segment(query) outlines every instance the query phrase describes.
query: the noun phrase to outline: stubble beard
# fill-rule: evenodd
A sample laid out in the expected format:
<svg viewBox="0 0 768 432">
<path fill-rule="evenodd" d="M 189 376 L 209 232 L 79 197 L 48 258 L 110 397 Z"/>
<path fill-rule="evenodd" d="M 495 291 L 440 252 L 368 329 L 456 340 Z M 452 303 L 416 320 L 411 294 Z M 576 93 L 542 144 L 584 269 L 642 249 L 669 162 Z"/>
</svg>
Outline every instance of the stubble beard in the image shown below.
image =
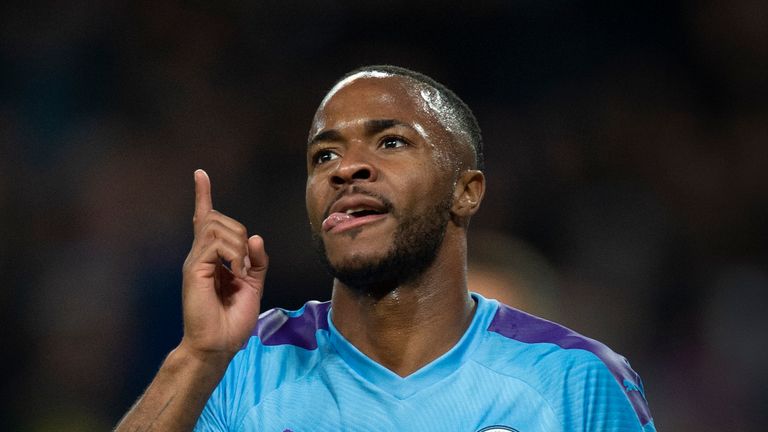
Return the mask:
<svg viewBox="0 0 768 432">
<path fill-rule="evenodd" d="M 350 288 L 362 294 L 380 297 L 400 286 L 416 279 L 431 266 L 443 241 L 450 216 L 451 195 L 421 214 L 400 218 L 401 222 L 394 234 L 391 247 L 382 257 L 355 257 L 340 263 L 332 263 L 328 258 L 324 243 L 319 233 L 313 232 L 314 243 L 322 264 L 330 274 Z"/>
</svg>

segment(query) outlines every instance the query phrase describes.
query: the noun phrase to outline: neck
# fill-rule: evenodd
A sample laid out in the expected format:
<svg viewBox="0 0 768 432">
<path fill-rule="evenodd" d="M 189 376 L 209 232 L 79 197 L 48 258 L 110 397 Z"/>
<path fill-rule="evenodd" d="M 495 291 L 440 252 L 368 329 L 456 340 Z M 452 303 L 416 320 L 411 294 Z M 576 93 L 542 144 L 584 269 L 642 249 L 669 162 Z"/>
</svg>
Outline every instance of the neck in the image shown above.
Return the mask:
<svg viewBox="0 0 768 432">
<path fill-rule="evenodd" d="M 447 248 L 453 239 L 446 238 L 434 262 L 422 275 L 411 282 L 398 286 L 382 295 L 374 295 L 347 286 L 335 279 L 332 300 L 334 326 L 359 350 L 378 363 L 403 377 L 411 374 L 451 349 L 463 335 L 472 319 L 475 305 L 467 290 L 465 248 Z"/>
</svg>

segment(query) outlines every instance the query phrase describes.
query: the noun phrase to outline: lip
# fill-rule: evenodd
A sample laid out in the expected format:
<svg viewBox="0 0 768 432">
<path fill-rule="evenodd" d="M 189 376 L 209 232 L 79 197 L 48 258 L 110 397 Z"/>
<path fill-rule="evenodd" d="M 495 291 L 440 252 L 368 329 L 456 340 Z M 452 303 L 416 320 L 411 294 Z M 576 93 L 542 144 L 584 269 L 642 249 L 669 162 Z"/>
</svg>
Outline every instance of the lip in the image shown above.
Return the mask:
<svg viewBox="0 0 768 432">
<path fill-rule="evenodd" d="M 389 206 L 385 200 L 376 198 L 372 196 L 360 194 L 341 197 L 330 206 L 323 221 L 323 231 L 330 233 L 339 233 L 381 220 L 387 217 L 389 213 Z M 351 209 L 359 209 L 372 210 L 378 212 L 375 214 L 371 214 L 355 217 L 347 216 L 346 212 Z"/>
<path fill-rule="evenodd" d="M 387 217 L 389 213 L 384 213 L 382 214 L 374 214 L 360 217 L 356 217 L 349 220 L 344 221 L 336 225 L 332 228 L 327 230 L 326 232 L 336 234 L 342 233 L 364 225 L 372 223 L 383 219 Z"/>
<path fill-rule="evenodd" d="M 326 219 L 331 213 L 343 213 L 350 209 L 357 208 L 363 208 L 372 210 L 383 213 L 388 213 L 389 211 L 388 206 L 382 201 L 371 196 L 365 195 L 357 194 L 344 196 L 335 201 L 326 213 L 325 215 Z"/>
</svg>

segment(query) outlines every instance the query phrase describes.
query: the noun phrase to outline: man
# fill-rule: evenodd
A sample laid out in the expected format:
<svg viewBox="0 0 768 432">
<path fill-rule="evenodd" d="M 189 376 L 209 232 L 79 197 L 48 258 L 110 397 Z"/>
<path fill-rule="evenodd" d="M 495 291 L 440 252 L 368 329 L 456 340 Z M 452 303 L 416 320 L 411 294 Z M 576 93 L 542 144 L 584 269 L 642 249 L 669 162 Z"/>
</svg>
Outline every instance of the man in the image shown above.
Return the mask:
<svg viewBox="0 0 768 432">
<path fill-rule="evenodd" d="M 337 82 L 321 103 L 312 122 L 308 143 L 306 200 L 310 223 L 321 256 L 335 279 L 330 303 L 309 302 L 299 311 L 272 310 L 258 316 L 268 259 L 260 236 L 247 237 L 244 226 L 212 209 L 210 181 L 204 171 L 195 171 L 196 199 L 194 222 L 195 239 L 183 270 L 184 336 L 179 346 L 171 352 L 147 391 L 118 426 L 118 430 L 339 431 L 420 431 L 424 430 L 501 431 L 655 431 L 638 377 L 624 360 L 603 345 L 564 328 L 468 292 L 466 284 L 466 236 L 470 218 L 478 209 L 485 190 L 479 129 L 471 111 L 450 91 L 422 74 L 390 66 L 374 66 L 355 71 Z M 231 262 L 231 271 L 220 262 Z"/>
</svg>

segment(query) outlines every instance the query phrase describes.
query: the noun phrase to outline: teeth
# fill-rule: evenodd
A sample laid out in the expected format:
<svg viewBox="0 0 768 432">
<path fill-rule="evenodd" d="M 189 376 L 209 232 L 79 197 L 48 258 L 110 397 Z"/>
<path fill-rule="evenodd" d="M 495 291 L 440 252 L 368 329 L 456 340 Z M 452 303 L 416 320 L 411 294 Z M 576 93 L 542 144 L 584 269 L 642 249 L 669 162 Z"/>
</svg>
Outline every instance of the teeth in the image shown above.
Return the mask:
<svg viewBox="0 0 768 432">
<path fill-rule="evenodd" d="M 352 209 L 348 209 L 346 212 L 347 215 L 349 215 L 356 212 L 363 211 L 366 209 L 364 208 L 354 208 Z"/>
</svg>

